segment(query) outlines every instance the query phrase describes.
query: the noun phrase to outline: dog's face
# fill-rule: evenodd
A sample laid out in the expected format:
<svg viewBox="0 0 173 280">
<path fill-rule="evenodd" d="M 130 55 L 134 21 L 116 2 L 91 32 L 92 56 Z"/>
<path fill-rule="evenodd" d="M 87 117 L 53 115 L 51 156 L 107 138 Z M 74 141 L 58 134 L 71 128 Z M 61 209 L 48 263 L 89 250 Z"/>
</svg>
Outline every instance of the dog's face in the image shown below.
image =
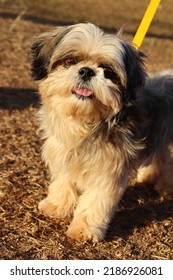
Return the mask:
<svg viewBox="0 0 173 280">
<path fill-rule="evenodd" d="M 145 73 L 143 65 L 143 61 L 139 52 L 134 48 L 117 37 L 117 36 L 106 34 L 100 29 L 94 25 L 90 24 L 78 24 L 66 27 L 58 27 L 51 32 L 42 34 L 32 46 L 33 59 L 32 70 L 33 76 L 36 80 L 40 80 L 40 90 L 43 101 L 52 105 L 56 111 L 61 108 L 61 114 L 65 114 L 69 116 L 78 117 L 86 117 L 88 121 L 108 118 L 116 114 L 120 111 L 124 104 L 135 98 L 136 89 L 144 84 L 145 78 Z"/>
</svg>

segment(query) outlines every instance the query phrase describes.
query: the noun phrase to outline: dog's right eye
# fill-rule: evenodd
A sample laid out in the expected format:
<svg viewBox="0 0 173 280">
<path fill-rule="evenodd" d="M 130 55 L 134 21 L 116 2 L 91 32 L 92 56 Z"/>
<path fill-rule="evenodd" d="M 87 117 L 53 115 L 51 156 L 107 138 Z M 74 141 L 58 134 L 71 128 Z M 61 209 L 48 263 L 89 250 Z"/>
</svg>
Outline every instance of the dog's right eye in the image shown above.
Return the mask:
<svg viewBox="0 0 173 280">
<path fill-rule="evenodd" d="M 64 65 L 65 67 L 69 67 L 78 63 L 78 61 L 77 57 L 71 57 L 64 60 Z"/>
</svg>

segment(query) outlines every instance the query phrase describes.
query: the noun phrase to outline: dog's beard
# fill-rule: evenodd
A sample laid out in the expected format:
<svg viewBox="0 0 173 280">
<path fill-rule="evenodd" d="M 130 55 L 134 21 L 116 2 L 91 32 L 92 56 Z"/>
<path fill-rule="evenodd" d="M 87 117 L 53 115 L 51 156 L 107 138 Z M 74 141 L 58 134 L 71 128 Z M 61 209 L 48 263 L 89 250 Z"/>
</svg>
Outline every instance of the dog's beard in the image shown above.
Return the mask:
<svg viewBox="0 0 173 280">
<path fill-rule="evenodd" d="M 61 65 L 57 67 L 51 72 L 47 78 L 40 85 L 40 91 L 42 92 L 44 100 L 49 106 L 54 107 L 54 111 L 62 115 L 71 116 L 80 118 L 85 119 L 85 118 L 89 121 L 104 119 L 108 118 L 116 114 L 121 110 L 122 106 L 121 94 L 117 85 L 110 80 L 104 77 L 103 69 L 100 69 L 90 63 L 90 64 L 79 63 L 78 65 L 74 65 L 67 69 Z M 79 72 L 84 65 L 91 68 L 95 71 L 96 75 L 85 81 L 80 77 Z"/>
</svg>

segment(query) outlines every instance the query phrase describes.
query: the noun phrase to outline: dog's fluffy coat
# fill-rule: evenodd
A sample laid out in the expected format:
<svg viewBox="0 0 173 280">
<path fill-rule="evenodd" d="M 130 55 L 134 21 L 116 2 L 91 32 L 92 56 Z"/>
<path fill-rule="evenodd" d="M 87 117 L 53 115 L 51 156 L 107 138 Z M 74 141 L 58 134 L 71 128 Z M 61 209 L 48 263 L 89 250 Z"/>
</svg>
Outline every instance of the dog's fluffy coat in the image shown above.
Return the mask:
<svg viewBox="0 0 173 280">
<path fill-rule="evenodd" d="M 165 75 L 147 78 L 143 61 L 144 56 L 131 45 L 125 42 L 116 36 L 105 33 L 93 24 L 88 23 L 56 28 L 52 31 L 39 36 L 32 46 L 33 59 L 32 70 L 34 79 L 39 80 L 39 90 L 41 97 L 42 105 L 39 113 L 39 117 L 45 141 L 43 148 L 43 157 L 50 170 L 51 180 L 47 198 L 40 202 L 39 209 L 49 216 L 59 219 L 63 219 L 68 216 L 74 216 L 66 234 L 72 238 L 86 240 L 91 239 L 95 241 L 101 240 L 104 236 L 113 213 L 127 185 L 127 180 L 133 169 L 139 167 L 138 178 L 140 182 L 148 181 L 156 184 L 158 189 L 164 188 L 170 190 L 173 183 L 173 175 L 169 167 L 171 142 L 173 141 L 173 79 L 171 75 Z"/>
</svg>

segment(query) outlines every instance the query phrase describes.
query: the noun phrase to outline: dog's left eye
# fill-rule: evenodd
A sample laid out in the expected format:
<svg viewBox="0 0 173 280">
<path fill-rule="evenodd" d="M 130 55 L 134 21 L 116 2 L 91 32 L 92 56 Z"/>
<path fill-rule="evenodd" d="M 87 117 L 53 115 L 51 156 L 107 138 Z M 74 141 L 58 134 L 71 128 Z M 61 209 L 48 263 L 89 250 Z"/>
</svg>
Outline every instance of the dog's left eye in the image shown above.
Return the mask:
<svg viewBox="0 0 173 280">
<path fill-rule="evenodd" d="M 120 79 L 119 78 L 118 76 L 110 66 L 104 65 L 100 65 L 99 67 L 103 68 L 103 70 L 105 78 L 109 79 L 113 82 L 116 83 L 114 82 L 118 82 L 116 81 Z"/>
<path fill-rule="evenodd" d="M 114 78 L 115 74 L 115 73 L 112 69 L 111 67 L 104 67 L 104 72 L 105 78 L 107 78 L 112 80 Z"/>
<path fill-rule="evenodd" d="M 78 61 L 77 57 L 69 57 L 71 58 L 67 58 L 64 62 L 64 66 L 66 67 L 69 67 L 78 63 Z"/>
</svg>

